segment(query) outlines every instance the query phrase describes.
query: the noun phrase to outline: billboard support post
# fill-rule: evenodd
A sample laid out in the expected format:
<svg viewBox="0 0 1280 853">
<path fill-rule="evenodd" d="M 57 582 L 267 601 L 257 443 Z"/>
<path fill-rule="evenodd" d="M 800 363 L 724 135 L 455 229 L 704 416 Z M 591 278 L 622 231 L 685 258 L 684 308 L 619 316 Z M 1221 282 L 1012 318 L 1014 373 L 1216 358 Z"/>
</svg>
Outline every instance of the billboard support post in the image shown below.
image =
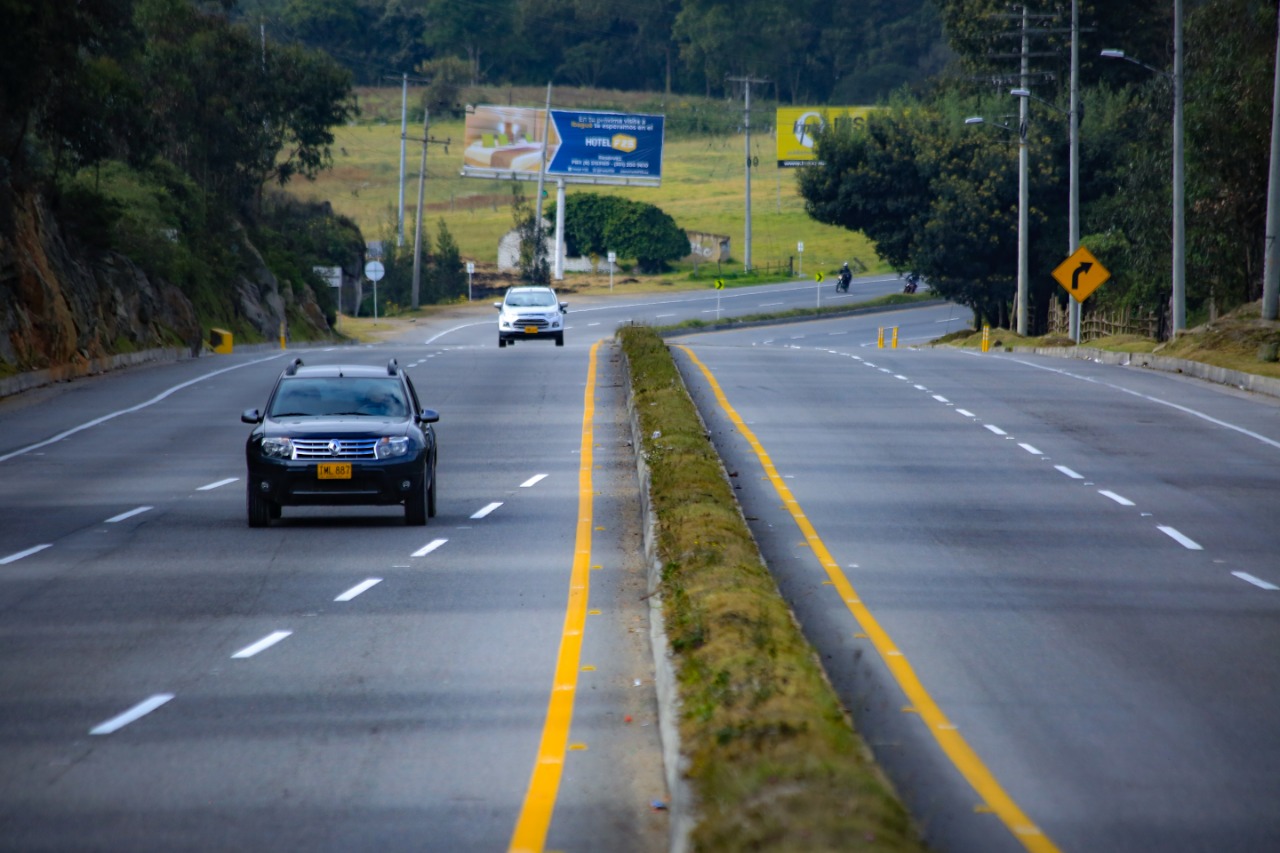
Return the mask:
<svg viewBox="0 0 1280 853">
<path fill-rule="evenodd" d="M 565 182 L 563 178 L 557 178 L 557 201 L 555 231 L 555 255 L 553 267 L 553 276 L 556 281 L 562 281 L 564 277 L 564 259 L 565 255 L 564 238 L 565 214 Z"/>
<path fill-rule="evenodd" d="M 546 109 L 543 115 L 542 151 L 539 161 L 539 170 L 537 183 L 536 216 L 535 227 L 536 243 L 533 258 L 539 258 L 544 250 L 543 225 L 543 196 L 547 162 L 547 155 L 550 141 L 551 101 L 552 84 L 549 80 L 547 88 Z"/>
</svg>

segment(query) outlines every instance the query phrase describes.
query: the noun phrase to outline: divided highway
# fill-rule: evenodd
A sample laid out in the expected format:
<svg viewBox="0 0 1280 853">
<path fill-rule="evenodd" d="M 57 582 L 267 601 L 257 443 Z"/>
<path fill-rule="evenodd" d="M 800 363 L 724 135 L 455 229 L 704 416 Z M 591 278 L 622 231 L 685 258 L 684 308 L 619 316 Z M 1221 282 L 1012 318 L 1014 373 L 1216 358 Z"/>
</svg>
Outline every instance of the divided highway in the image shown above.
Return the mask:
<svg viewBox="0 0 1280 853">
<path fill-rule="evenodd" d="M 498 349 L 494 310 L 485 305 L 447 313 L 384 345 L 292 351 L 311 363 L 401 361 L 427 405 L 440 411 L 440 514 L 424 528 L 406 527 L 398 508 L 290 508 L 269 529 L 249 530 L 244 515 L 243 409 L 261 405 L 287 354 L 264 350 L 145 368 L 39 390 L 0 403 L 0 849 L 664 850 L 668 842 L 634 472 L 617 352 L 603 341 L 622 322 L 664 324 L 862 299 L 902 288 L 895 277 L 863 278 L 847 299 L 814 284 L 569 300 L 565 347 L 532 341 Z M 1280 487 L 1280 405 L 1162 374 L 1071 361 L 911 348 L 967 324 L 967 311 L 938 304 L 871 315 L 685 336 L 671 342 L 771 567 L 848 705 L 936 850 L 1280 850 L 1280 726 L 1280 565 L 1273 504 Z M 877 327 L 898 326 L 900 349 L 876 349 Z M 570 695 L 571 719 L 553 710 Z"/>
</svg>

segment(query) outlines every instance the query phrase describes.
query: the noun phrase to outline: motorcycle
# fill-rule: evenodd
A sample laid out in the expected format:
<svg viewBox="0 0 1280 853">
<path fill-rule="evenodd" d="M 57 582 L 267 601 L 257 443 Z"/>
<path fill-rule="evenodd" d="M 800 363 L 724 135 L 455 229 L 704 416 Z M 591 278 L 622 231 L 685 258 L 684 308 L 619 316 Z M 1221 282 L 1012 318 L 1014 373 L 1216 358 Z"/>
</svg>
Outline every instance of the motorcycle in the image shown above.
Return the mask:
<svg viewBox="0 0 1280 853">
<path fill-rule="evenodd" d="M 920 278 L 919 274 L 913 272 L 906 275 L 906 283 L 903 289 L 903 294 L 913 294 L 917 292 L 919 282 Z"/>
</svg>

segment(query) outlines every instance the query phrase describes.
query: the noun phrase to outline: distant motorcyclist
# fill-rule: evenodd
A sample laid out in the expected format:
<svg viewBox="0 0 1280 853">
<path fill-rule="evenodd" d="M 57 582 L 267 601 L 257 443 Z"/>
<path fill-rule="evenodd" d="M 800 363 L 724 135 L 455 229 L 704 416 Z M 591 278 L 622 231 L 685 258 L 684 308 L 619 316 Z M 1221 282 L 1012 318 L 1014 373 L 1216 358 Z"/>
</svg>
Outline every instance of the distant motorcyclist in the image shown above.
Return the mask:
<svg viewBox="0 0 1280 853">
<path fill-rule="evenodd" d="M 851 283 L 852 275 L 848 262 L 845 262 L 842 267 L 839 273 L 836 288 L 838 292 L 848 292 Z"/>
</svg>

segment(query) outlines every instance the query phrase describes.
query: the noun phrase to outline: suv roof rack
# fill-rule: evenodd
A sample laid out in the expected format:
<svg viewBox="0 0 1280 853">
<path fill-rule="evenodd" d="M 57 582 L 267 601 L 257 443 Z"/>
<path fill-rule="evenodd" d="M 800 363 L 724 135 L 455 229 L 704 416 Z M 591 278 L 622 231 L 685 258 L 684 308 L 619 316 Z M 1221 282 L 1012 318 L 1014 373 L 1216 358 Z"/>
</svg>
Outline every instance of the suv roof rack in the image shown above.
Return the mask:
<svg viewBox="0 0 1280 853">
<path fill-rule="evenodd" d="M 291 376 L 296 375 L 298 367 L 302 366 L 304 361 L 299 357 L 295 357 L 286 368 L 284 372 L 287 375 Z"/>
</svg>

